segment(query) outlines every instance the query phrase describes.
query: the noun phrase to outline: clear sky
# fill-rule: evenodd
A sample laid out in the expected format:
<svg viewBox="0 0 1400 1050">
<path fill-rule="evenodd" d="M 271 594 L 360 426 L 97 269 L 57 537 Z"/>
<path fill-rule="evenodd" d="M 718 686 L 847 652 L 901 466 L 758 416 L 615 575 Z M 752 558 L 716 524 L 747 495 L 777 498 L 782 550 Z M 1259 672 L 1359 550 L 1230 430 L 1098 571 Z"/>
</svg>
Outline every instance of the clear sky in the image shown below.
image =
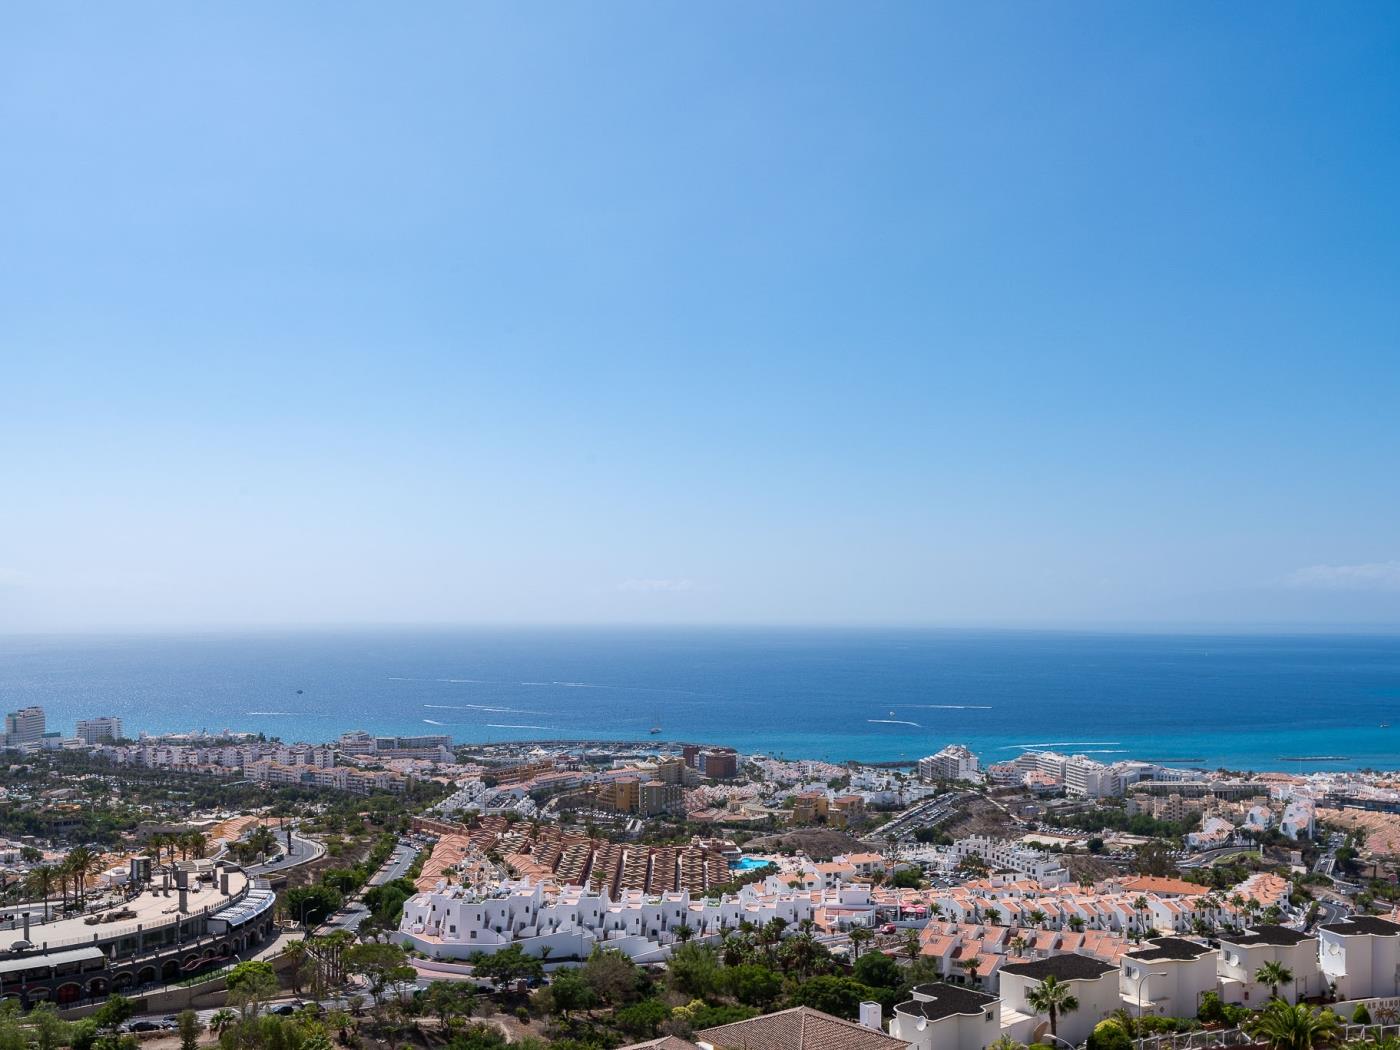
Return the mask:
<svg viewBox="0 0 1400 1050">
<path fill-rule="evenodd" d="M 647 3 L 6 4 L 0 17 L 0 629 L 388 622 L 774 622 L 1003 624 L 1400 623 L 1400 4 L 1388 3 Z"/>
</svg>

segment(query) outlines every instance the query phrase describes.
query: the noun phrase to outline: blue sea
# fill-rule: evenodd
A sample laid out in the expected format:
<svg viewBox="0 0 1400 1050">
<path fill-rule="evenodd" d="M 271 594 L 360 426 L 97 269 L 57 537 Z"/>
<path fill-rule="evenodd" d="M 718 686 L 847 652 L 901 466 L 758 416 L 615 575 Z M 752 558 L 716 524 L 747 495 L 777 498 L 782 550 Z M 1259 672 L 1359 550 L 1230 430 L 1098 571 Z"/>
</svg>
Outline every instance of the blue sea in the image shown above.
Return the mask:
<svg viewBox="0 0 1400 1050">
<path fill-rule="evenodd" d="M 989 763 L 1031 747 L 1204 766 L 1259 769 L 1400 768 L 1400 636 L 1154 635 L 929 630 L 629 629 L 465 629 L 0 638 L 0 711 L 37 703 L 47 710 L 50 727 L 69 732 L 78 718 L 110 714 L 122 716 L 128 732 L 239 729 L 295 740 L 325 740 L 353 727 L 380 733 L 444 732 L 463 742 L 520 739 L 647 739 L 650 726 L 662 727 L 661 739 L 719 743 L 793 758 L 913 760 L 951 742 L 967 743 Z"/>
</svg>

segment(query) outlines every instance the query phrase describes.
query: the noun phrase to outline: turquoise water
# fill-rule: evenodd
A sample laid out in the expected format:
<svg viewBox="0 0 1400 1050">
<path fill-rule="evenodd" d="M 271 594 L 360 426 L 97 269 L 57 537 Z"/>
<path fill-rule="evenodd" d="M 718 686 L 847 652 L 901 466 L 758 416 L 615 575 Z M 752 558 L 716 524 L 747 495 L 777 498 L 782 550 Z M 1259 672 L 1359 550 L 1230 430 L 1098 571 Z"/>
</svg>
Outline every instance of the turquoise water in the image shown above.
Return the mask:
<svg viewBox="0 0 1400 1050">
<path fill-rule="evenodd" d="M 753 857 L 741 857 L 738 861 L 730 863 L 729 867 L 733 870 L 738 871 L 748 871 L 760 868 L 766 867 L 772 862 Z"/>
<path fill-rule="evenodd" d="M 1256 769 L 1298 768 L 1283 756 L 1336 756 L 1311 767 L 1400 766 L 1400 637 L 1390 636 L 1131 635 L 951 631 L 673 630 L 376 631 L 162 637 L 0 638 L 0 711 L 37 702 L 48 710 L 51 725 L 71 732 L 75 719 L 102 714 L 121 715 L 129 732 L 231 728 L 317 741 L 356 727 L 382 733 L 444 732 L 461 741 L 520 739 L 647 739 L 650 726 L 660 725 L 663 739 L 727 743 L 747 751 L 833 759 L 913 760 L 951 742 L 965 742 L 990 762 L 1035 745 L 1091 753 L 1107 760 L 1125 756 Z"/>
</svg>

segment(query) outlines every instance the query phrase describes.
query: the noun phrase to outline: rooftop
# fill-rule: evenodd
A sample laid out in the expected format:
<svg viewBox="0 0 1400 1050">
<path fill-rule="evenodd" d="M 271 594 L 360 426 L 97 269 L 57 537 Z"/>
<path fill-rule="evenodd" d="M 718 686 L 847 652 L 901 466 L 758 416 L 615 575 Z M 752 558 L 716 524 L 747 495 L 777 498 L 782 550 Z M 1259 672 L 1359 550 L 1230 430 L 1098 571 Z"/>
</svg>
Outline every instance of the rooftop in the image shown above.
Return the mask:
<svg viewBox="0 0 1400 1050">
<path fill-rule="evenodd" d="M 1146 946 L 1126 952 L 1126 957 L 1142 960 L 1193 960 L 1199 958 L 1213 950 L 1208 945 L 1182 938 L 1170 937 L 1158 937 L 1148 941 Z"/>
<path fill-rule="evenodd" d="M 1055 976 L 1059 981 L 1076 980 L 1096 980 L 1108 972 L 1118 970 L 1117 966 L 1086 955 L 1071 952 L 1022 963 L 1014 963 L 1003 966 L 1000 973 L 1024 976 L 1042 982 L 1047 976 Z"/>
<path fill-rule="evenodd" d="M 981 1013 L 998 1001 L 998 996 L 955 985 L 940 983 L 918 985 L 913 991 L 916 996 L 928 996 L 900 1003 L 894 1008 L 899 1012 L 923 1017 L 929 1020 L 936 1020 L 958 1014 L 975 1015 Z"/>
<path fill-rule="evenodd" d="M 1313 939 L 1312 935 L 1277 925 L 1264 924 L 1254 927 L 1246 933 L 1235 935 L 1220 933 L 1220 941 L 1237 945 L 1252 945 L 1259 944 L 1281 946 L 1295 945 L 1304 940 Z"/>
<path fill-rule="evenodd" d="M 907 1050 L 908 1043 L 850 1021 L 843 1020 L 808 1007 L 798 1007 L 696 1032 L 697 1039 L 718 1047 L 748 1050 Z"/>
<path fill-rule="evenodd" d="M 1332 923 L 1321 925 L 1321 929 L 1331 932 L 1347 935 L 1400 936 L 1400 924 L 1373 916 L 1353 916 L 1347 919 Z"/>
</svg>

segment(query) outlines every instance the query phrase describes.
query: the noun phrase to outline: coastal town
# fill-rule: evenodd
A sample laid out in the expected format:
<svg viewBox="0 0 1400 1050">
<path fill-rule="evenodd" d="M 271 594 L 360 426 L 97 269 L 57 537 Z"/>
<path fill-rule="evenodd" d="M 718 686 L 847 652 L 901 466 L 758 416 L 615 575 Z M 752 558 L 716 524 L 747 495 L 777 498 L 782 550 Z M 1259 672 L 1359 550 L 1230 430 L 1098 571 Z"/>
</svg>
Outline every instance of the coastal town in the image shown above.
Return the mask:
<svg viewBox="0 0 1400 1050">
<path fill-rule="evenodd" d="M 1380 772 L 1216 770 L 1034 750 L 988 765 L 956 742 L 910 764 L 792 760 L 711 744 L 641 741 L 461 743 L 444 734 L 399 736 L 348 730 L 325 742 L 288 742 L 236 731 L 128 735 L 119 718 L 98 715 L 54 731 L 39 707 L 5 715 L 0 871 L 7 950 L 0 954 L 0 997 L 23 1012 L 54 1009 L 75 1026 L 119 998 L 151 1037 L 178 1023 L 167 1007 L 236 1001 L 238 967 L 266 964 L 274 979 L 260 993 L 271 1004 L 313 985 L 327 1004 L 366 990 L 381 998 L 378 972 L 335 959 L 395 952 L 399 1004 L 468 989 L 508 1034 L 616 1047 L 641 1034 L 675 1048 L 777 1045 L 791 1029 L 829 1031 L 827 1045 L 962 1050 L 1051 1042 L 1102 1050 L 1120 1036 L 1156 1041 L 1209 1032 L 1247 1043 L 1277 1002 L 1301 1003 L 1345 1026 L 1400 1021 L 1400 775 Z M 560 1002 L 603 959 L 647 977 L 649 1022 L 629 1025 L 628 1003 L 595 1000 L 583 1020 Z M 727 992 L 730 974 L 773 964 L 765 995 Z M 716 972 L 699 996 L 683 985 L 697 965 Z M 810 974 L 777 963 L 793 956 Z"/>
</svg>

